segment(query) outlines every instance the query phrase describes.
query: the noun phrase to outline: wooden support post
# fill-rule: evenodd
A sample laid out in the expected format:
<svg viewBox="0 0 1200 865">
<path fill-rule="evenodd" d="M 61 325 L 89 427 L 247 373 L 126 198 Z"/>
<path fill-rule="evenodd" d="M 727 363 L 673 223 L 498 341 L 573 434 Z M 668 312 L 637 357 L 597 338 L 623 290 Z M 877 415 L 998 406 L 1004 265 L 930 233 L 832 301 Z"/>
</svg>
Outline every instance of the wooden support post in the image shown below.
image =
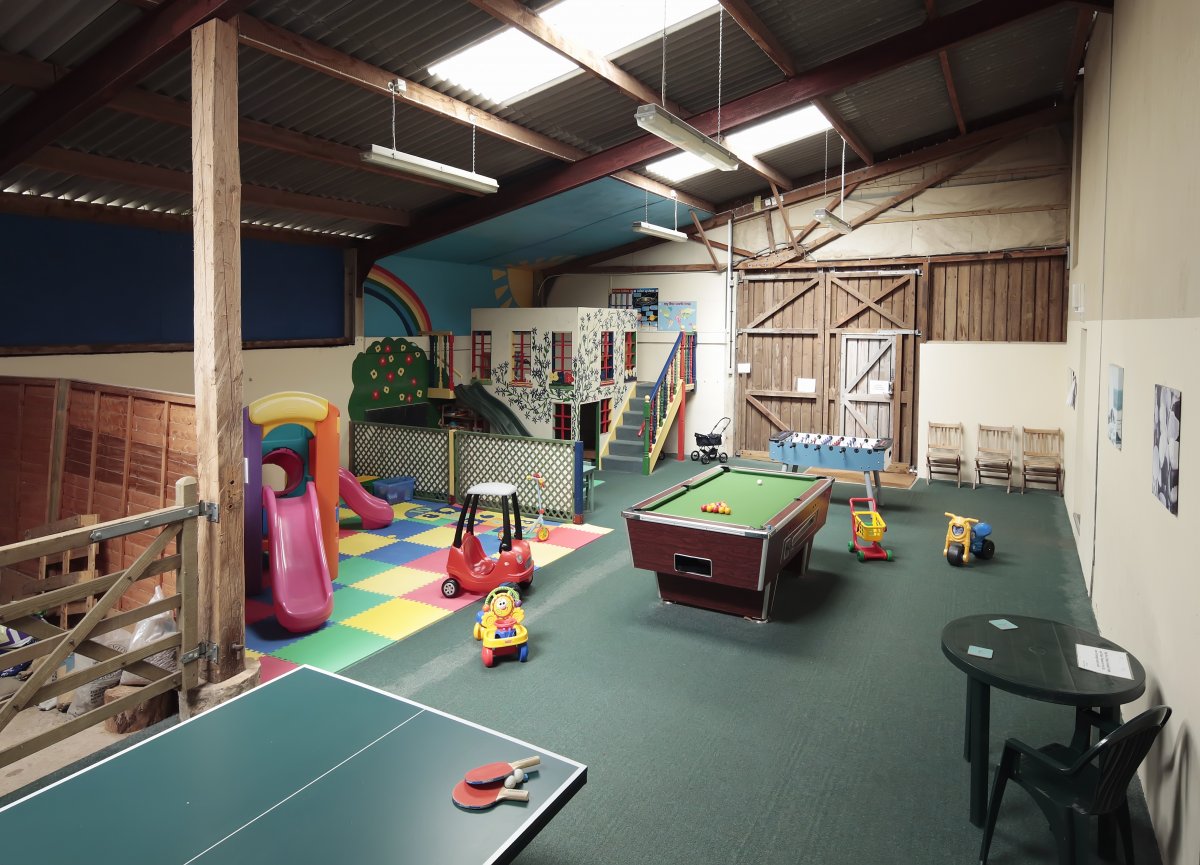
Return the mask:
<svg viewBox="0 0 1200 865">
<path fill-rule="evenodd" d="M 192 155 L 194 259 L 194 367 L 199 491 L 201 500 L 217 504 L 219 522 L 201 522 L 198 543 L 199 611 L 199 639 L 216 645 L 219 659 L 208 664 L 207 681 L 219 682 L 238 674 L 244 668 L 243 488 L 240 221 L 241 188 L 237 128 L 237 29 L 224 21 L 212 20 L 192 30 Z"/>
</svg>

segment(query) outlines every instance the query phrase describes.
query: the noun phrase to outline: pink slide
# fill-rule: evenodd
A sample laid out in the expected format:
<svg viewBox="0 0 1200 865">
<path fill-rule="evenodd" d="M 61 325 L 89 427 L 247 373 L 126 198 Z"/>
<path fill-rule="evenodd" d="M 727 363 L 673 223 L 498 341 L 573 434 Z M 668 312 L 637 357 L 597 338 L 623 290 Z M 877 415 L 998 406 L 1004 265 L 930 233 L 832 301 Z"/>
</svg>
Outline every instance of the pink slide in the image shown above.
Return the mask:
<svg viewBox="0 0 1200 865">
<path fill-rule="evenodd" d="M 322 541 L 320 514 L 315 484 L 309 482 L 303 495 L 290 498 L 277 498 L 275 491 L 268 486 L 263 487 L 263 503 L 266 514 L 270 557 L 270 573 L 276 618 L 283 627 L 292 633 L 304 633 L 315 630 L 328 620 L 333 608 L 333 590 Z"/>
<path fill-rule="evenodd" d="M 355 476 L 344 468 L 339 468 L 339 495 L 349 508 L 359 515 L 364 529 L 379 529 L 390 525 L 394 518 L 392 507 L 389 503 L 366 492 Z"/>
</svg>

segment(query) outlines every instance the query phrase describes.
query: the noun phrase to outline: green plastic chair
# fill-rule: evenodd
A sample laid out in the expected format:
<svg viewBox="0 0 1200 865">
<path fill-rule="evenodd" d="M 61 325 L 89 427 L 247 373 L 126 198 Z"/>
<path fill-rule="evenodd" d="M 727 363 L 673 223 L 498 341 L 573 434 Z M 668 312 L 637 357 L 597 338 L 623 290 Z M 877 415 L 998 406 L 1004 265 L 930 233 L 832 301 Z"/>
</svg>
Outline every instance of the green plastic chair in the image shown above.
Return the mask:
<svg viewBox="0 0 1200 865">
<path fill-rule="evenodd" d="M 1053 744 L 1037 749 L 1016 739 L 1008 738 L 996 772 L 980 852 L 980 865 L 986 865 L 989 850 L 1006 783 L 1011 779 L 1027 791 L 1045 815 L 1056 838 L 1060 865 L 1073 865 L 1077 861 L 1075 815 L 1114 817 L 1122 835 L 1125 865 L 1134 863 L 1130 816 L 1126 795 L 1129 783 L 1171 714 L 1170 707 L 1158 706 L 1148 710 L 1103 736 L 1096 744 L 1081 752 L 1065 745 Z M 1103 731 L 1104 723 L 1097 713 L 1080 712 L 1079 719 L 1086 719 Z"/>
</svg>

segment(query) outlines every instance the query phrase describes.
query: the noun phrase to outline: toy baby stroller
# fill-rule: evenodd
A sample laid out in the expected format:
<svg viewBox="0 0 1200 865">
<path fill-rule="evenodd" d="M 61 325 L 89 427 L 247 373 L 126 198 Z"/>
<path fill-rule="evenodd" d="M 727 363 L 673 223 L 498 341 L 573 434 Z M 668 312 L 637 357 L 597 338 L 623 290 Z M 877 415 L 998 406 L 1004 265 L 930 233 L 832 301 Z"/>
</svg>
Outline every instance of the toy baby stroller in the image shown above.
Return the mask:
<svg viewBox="0 0 1200 865">
<path fill-rule="evenodd" d="M 732 420 L 728 417 L 724 417 L 717 422 L 709 433 L 694 433 L 697 449 L 691 453 L 691 460 L 700 462 L 705 465 L 715 460 L 725 464 L 728 460 L 728 454 L 720 450 L 724 433 Z"/>
</svg>

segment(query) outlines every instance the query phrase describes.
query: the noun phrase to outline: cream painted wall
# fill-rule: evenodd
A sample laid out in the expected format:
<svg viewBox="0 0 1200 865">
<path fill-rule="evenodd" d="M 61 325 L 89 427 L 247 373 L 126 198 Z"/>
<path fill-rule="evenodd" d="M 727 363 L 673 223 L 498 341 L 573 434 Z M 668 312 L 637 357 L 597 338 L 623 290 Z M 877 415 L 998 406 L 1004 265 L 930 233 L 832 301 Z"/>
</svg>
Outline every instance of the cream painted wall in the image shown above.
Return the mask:
<svg viewBox="0 0 1200 865">
<path fill-rule="evenodd" d="M 243 398 L 246 403 L 275 392 L 293 390 L 310 392 L 332 401 L 342 414 L 340 437 L 342 465 L 348 465 L 348 430 L 345 411 L 352 390 L 351 369 L 354 357 L 364 349 L 360 339 L 357 345 L 327 348 L 252 350 L 243 353 Z M 0 375 L 51 378 L 70 378 L 116 386 L 135 387 L 189 394 L 194 392 L 191 352 L 37 356 L 0 358 Z"/>
<path fill-rule="evenodd" d="M 1181 439 L 1179 514 L 1171 515 L 1150 493 L 1152 401 L 1155 383 L 1180 388 L 1188 405 L 1200 399 L 1189 378 L 1200 362 L 1200 271 L 1196 263 L 1195 203 L 1200 197 L 1200 166 L 1194 156 L 1200 121 L 1194 100 L 1178 98 L 1200 87 L 1200 5 L 1193 0 L 1118 0 L 1114 16 L 1100 16 L 1087 53 L 1081 124 L 1079 231 L 1070 281 L 1082 286 L 1085 305 L 1081 320 L 1071 321 L 1069 355 L 1087 369 L 1087 388 L 1094 403 L 1071 432 L 1067 450 L 1078 461 L 1094 465 L 1094 490 L 1069 488 L 1068 504 L 1083 515 L 1078 540 L 1100 630 L 1138 655 L 1148 672 L 1147 694 L 1126 715 L 1153 704 L 1168 703 L 1175 712 L 1141 774 L 1165 865 L 1193 865 L 1200 860 L 1200 763 L 1196 743 L 1200 725 L 1200 656 L 1195 637 L 1200 627 L 1200 569 L 1192 542 L 1200 533 L 1200 466 L 1192 426 L 1185 421 Z M 1123 448 L 1118 452 L 1107 440 L 1105 425 L 1108 364 L 1124 366 Z"/>
<path fill-rule="evenodd" d="M 727 319 L 730 305 L 725 290 L 725 272 L 563 275 L 555 282 L 548 303 L 553 306 L 607 306 L 609 291 L 618 288 L 658 288 L 661 301 L 697 301 L 697 388 L 687 399 L 684 422 L 685 450 L 694 447 L 694 431 L 708 432 L 721 417 L 733 417 L 733 378 L 729 370 L 728 343 L 729 323 Z M 669 242 L 611 261 L 615 265 L 712 264 L 705 248 L 698 242 L 680 243 Z M 655 381 L 677 337 L 676 333 L 638 330 L 638 381 Z M 677 437 L 673 434 L 664 447 L 664 453 L 677 454 Z M 726 444 L 733 442 L 732 426 L 726 435 Z M 722 230 L 715 238 L 723 243 L 727 238 Z M 717 251 L 723 266 L 725 258 Z"/>
<path fill-rule="evenodd" d="M 918 476 L 926 477 L 925 455 L 927 447 L 929 422 L 962 423 L 964 428 L 963 481 L 968 484 L 973 477 L 978 424 L 1015 426 L 1014 465 L 1020 466 L 1020 434 L 1023 427 L 1061 429 L 1069 422 L 1072 411 L 1067 405 L 1067 345 L 1061 344 L 926 342 L 920 345 L 918 456 Z M 1014 490 L 1020 486 L 1019 469 L 1015 468 Z"/>
</svg>

